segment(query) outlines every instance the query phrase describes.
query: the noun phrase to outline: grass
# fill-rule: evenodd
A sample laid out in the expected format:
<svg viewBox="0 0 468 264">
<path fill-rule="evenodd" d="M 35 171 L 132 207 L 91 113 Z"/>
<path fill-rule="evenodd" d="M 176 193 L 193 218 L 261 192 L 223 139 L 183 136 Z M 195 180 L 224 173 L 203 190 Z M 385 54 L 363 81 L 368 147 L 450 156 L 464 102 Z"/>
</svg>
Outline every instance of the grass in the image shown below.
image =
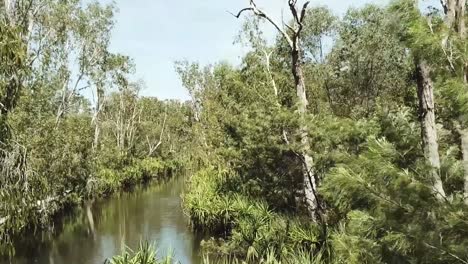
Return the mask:
<svg viewBox="0 0 468 264">
<path fill-rule="evenodd" d="M 215 237 L 202 242 L 206 263 L 250 263 L 320 263 L 322 256 L 327 256 L 325 249 L 321 249 L 319 246 L 323 240 L 324 235 L 320 227 L 300 218 L 282 214 L 271 210 L 266 202 L 261 200 L 256 200 L 238 193 L 230 193 L 223 190 L 222 186 L 226 177 L 225 172 L 219 171 L 213 168 L 207 168 L 200 171 L 191 177 L 188 183 L 189 187 L 183 198 L 183 207 L 185 212 L 189 217 L 194 228 Z"/>
<path fill-rule="evenodd" d="M 303 250 L 283 252 L 282 256 L 278 257 L 276 253 L 271 250 L 267 250 L 263 256 L 259 258 L 257 257 L 258 253 L 251 251 L 246 259 L 240 259 L 233 255 L 213 257 L 205 254 L 202 264 L 246 264 L 250 263 L 261 264 L 321 264 L 323 259 L 321 253 L 317 254 L 312 257 L 310 253 Z M 172 253 L 162 258 L 157 258 L 157 248 L 153 245 L 147 242 L 141 242 L 139 248 L 135 252 L 130 249 L 128 249 L 121 254 L 105 261 L 104 264 L 168 264 L 179 263 L 175 258 L 174 260 Z"/>
<path fill-rule="evenodd" d="M 136 252 L 134 252 L 130 249 L 128 249 L 121 254 L 105 261 L 105 264 L 171 264 L 176 262 L 173 260 L 172 253 L 163 258 L 158 258 L 156 248 L 155 246 L 147 242 L 142 242 Z"/>
</svg>

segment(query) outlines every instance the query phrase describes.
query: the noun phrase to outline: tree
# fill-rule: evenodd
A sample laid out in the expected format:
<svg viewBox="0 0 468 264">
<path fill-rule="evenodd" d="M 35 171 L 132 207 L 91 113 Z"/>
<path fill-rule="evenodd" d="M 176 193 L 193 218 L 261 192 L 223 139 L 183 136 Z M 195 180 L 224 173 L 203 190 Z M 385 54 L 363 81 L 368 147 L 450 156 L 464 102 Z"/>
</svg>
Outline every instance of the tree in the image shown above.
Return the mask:
<svg viewBox="0 0 468 264">
<path fill-rule="evenodd" d="M 384 105 L 390 108 L 402 102 L 411 92 L 407 85 L 413 66 L 410 61 L 406 48 L 401 42 L 398 35 L 398 21 L 382 7 L 369 5 L 359 9 L 350 9 L 338 24 L 337 31 L 338 36 L 334 45 L 327 57 L 328 75 L 323 89 L 327 92 L 328 100 L 334 114 L 344 117 L 353 117 L 368 116 L 375 112 L 377 105 Z"/>
<path fill-rule="evenodd" d="M 424 155 L 432 168 L 431 174 L 433 182 L 433 189 L 437 196 L 441 198 L 446 197 L 445 193 L 440 175 L 440 162 L 439 149 L 435 116 L 434 91 L 430 67 L 425 59 L 415 58 L 417 82 L 419 105 L 422 142 Z"/>
<path fill-rule="evenodd" d="M 468 61 L 466 58 L 467 46 L 466 48 L 467 34 L 468 34 L 466 26 L 466 10 L 467 0 L 442 0 L 441 3 L 444 11 L 446 27 L 448 31 L 442 42 L 442 48 L 444 51 L 449 50 L 452 54 L 457 47 L 460 47 L 458 51 L 461 54 L 459 63 L 453 63 L 451 57 L 447 56 L 447 60 L 452 68 L 454 72 L 455 77 L 462 80 L 464 93 L 468 92 Z M 460 136 L 461 149 L 463 158 L 463 164 L 465 172 L 464 195 L 466 204 L 468 204 L 468 128 L 464 121 L 462 124 L 456 124 L 457 129 Z M 453 69 L 456 65 L 460 69 Z M 458 117 L 459 120 L 464 118 L 462 117 Z"/>
<path fill-rule="evenodd" d="M 422 16 L 418 8 L 417 1 L 409 0 L 403 0 L 394 4 L 394 11 L 407 27 L 402 30 L 402 39 L 411 51 L 414 63 L 414 74 L 416 78 L 417 94 L 419 105 L 419 116 L 421 131 L 421 138 L 423 154 L 426 159 L 427 163 L 432 169 L 430 175 L 434 193 L 441 199 L 444 199 L 446 195 L 440 175 L 440 160 L 439 147 L 436 123 L 433 75 L 433 69 L 429 59 L 432 59 L 431 55 L 435 55 L 438 48 L 434 42 L 431 25 L 427 17 Z"/>
<path fill-rule="evenodd" d="M 236 17 L 239 18 L 243 12 L 250 11 L 254 13 L 258 17 L 266 19 L 269 23 L 275 27 L 287 43 L 290 50 L 292 73 L 296 90 L 298 105 L 298 111 L 301 117 L 299 132 L 301 139 L 300 139 L 302 147 L 299 156 L 303 166 L 303 188 L 305 200 L 312 218 L 317 222 L 320 218 L 321 204 L 318 192 L 318 178 L 313 168 L 314 164 L 313 158 L 311 155 L 310 145 L 308 135 L 308 129 L 306 120 L 307 110 L 309 104 L 306 92 L 306 88 L 303 67 L 303 52 L 301 44 L 301 37 L 304 27 L 303 23 L 306 16 L 307 9 L 309 2 L 305 3 L 300 11 L 297 10 L 297 0 L 289 0 L 288 3 L 293 19 L 293 26 L 286 25 L 291 34 L 286 31 L 266 13 L 258 8 L 255 2 L 251 0 L 250 7 L 240 10 Z"/>
</svg>

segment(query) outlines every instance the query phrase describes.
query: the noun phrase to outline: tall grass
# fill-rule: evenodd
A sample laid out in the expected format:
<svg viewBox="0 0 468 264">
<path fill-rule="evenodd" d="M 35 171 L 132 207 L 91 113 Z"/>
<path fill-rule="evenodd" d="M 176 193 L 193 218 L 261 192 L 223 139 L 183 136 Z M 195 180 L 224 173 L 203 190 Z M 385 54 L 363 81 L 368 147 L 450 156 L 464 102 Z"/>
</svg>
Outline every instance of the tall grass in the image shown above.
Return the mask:
<svg viewBox="0 0 468 264">
<path fill-rule="evenodd" d="M 285 251 L 280 257 L 274 250 L 268 250 L 262 254 L 262 257 L 258 258 L 259 253 L 249 250 L 249 253 L 246 258 L 242 259 L 232 255 L 228 256 L 216 256 L 204 255 L 202 262 L 204 264 L 320 264 L 324 263 L 321 252 L 313 256 L 309 252 L 302 250 L 290 250 Z M 170 254 L 163 258 L 157 258 L 157 248 L 147 242 L 142 242 L 136 252 L 134 252 L 130 249 L 128 249 L 120 255 L 113 257 L 112 259 L 106 260 L 105 264 L 169 264 L 180 263 Z"/>
<path fill-rule="evenodd" d="M 330 262 L 325 262 L 321 252 L 312 256 L 310 253 L 303 250 L 284 252 L 283 255 L 278 257 L 274 251 L 268 250 L 264 255 L 264 257 L 258 258 L 254 258 L 250 257 L 245 259 L 240 259 L 232 256 L 228 256 L 221 258 L 214 258 L 207 255 L 203 258 L 203 264 L 317 264 L 332 263 Z"/>
<path fill-rule="evenodd" d="M 156 247 L 148 242 L 141 242 L 138 250 L 134 252 L 130 249 L 128 249 L 120 255 L 114 257 L 105 261 L 105 264 L 168 264 L 177 263 L 173 259 L 172 254 L 169 254 L 163 258 L 158 258 L 157 255 Z"/>
<path fill-rule="evenodd" d="M 281 214 L 270 209 L 265 201 L 257 200 L 238 193 L 230 193 L 223 190 L 223 182 L 226 177 L 223 172 L 209 167 L 198 172 L 188 181 L 189 189 L 184 195 L 183 204 L 184 210 L 189 217 L 194 228 L 215 237 L 202 242 L 202 247 L 206 263 L 271 263 L 320 263 L 323 258 L 330 255 L 326 249 L 321 247 L 326 236 L 320 227 L 297 217 Z"/>
</svg>

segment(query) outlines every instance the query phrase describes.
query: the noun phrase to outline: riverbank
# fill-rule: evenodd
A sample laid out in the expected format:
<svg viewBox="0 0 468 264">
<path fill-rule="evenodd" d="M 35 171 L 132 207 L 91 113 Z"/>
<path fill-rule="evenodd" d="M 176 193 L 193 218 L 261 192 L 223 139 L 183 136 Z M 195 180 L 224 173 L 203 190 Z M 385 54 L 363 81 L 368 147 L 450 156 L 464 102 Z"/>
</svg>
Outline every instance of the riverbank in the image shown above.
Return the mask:
<svg viewBox="0 0 468 264">
<path fill-rule="evenodd" d="M 27 236 L 22 236 L 20 242 L 15 244 L 17 253 L 12 259 L 12 263 L 23 264 L 35 263 L 39 264 L 62 263 L 101 264 L 108 258 L 120 254 L 127 247 L 137 249 L 141 241 L 147 240 L 158 245 L 158 257 L 170 255 L 182 263 L 199 263 L 198 252 L 199 239 L 192 232 L 188 225 L 181 208 L 180 195 L 183 189 L 184 179 L 182 173 L 174 173 L 170 179 L 157 182 L 149 182 L 145 185 L 136 185 L 132 191 L 126 192 L 120 192 L 105 199 L 98 199 L 88 206 L 79 207 L 64 214 L 59 222 L 55 223 L 53 230 L 38 231 Z M 92 217 L 94 228 L 89 220 L 89 213 Z M 10 263 L 5 259 L 1 264 Z"/>
<path fill-rule="evenodd" d="M 1 255 L 14 255 L 13 241 L 15 237 L 29 236 L 29 234 L 48 229 L 53 228 L 53 225 L 65 215 L 79 207 L 85 205 L 86 201 L 104 199 L 110 197 L 118 192 L 124 191 L 128 191 L 136 186 L 141 185 L 145 186 L 169 180 L 176 173 L 182 168 L 181 164 L 175 160 L 165 161 L 154 158 L 146 158 L 148 159 L 134 160 L 131 164 L 120 169 L 112 168 L 102 168 L 98 170 L 95 177 L 90 177 L 85 186 L 76 186 L 74 191 L 68 190 L 61 195 L 57 195 L 37 202 L 33 213 L 36 215 L 30 219 L 40 219 L 39 223 L 29 220 L 23 220 L 24 224 L 19 227 L 14 223 L 22 220 L 8 215 L 1 218 L 0 229 L 0 233 L 4 239 L 0 243 Z"/>
</svg>

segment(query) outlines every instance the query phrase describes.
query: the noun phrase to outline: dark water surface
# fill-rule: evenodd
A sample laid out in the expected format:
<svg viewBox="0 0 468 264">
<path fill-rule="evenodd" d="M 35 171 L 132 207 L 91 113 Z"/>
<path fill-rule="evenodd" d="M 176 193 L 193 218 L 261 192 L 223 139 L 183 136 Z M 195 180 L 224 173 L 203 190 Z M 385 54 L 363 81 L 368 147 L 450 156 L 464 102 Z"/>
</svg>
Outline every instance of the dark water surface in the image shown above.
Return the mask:
<svg viewBox="0 0 468 264">
<path fill-rule="evenodd" d="M 32 234 L 16 245 L 16 255 L 13 259 L 6 261 L 0 260 L 1 264 L 13 263 L 18 264 L 103 264 L 105 259 L 120 253 L 124 247 L 137 248 L 141 240 L 147 240 L 156 244 L 160 257 L 172 251 L 175 258 L 183 264 L 200 263 L 198 252 L 199 241 L 191 231 L 183 214 L 181 207 L 180 195 L 183 188 L 183 177 L 178 177 L 165 184 L 136 189 L 133 193 L 125 193 L 84 207 L 76 212 L 65 217 L 62 224 L 55 227 L 53 231 Z"/>
</svg>

